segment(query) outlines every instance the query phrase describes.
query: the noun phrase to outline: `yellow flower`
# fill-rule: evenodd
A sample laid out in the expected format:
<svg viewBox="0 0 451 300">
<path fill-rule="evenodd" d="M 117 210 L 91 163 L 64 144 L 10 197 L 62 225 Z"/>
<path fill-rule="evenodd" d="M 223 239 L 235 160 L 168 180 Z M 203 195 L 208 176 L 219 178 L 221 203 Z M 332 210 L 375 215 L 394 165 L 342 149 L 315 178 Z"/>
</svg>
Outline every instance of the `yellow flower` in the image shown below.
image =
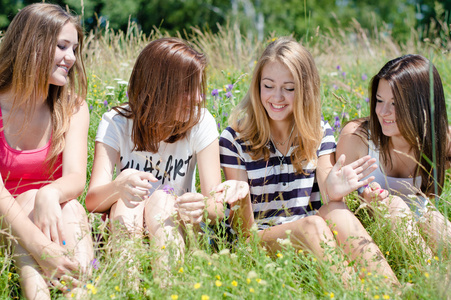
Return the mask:
<svg viewBox="0 0 451 300">
<path fill-rule="evenodd" d="M 115 294 L 114 293 L 110 295 L 111 300 L 112 299 L 115 299 Z"/>
<path fill-rule="evenodd" d="M 363 277 L 361 280 L 362 285 L 365 281 L 365 279 Z"/>
<path fill-rule="evenodd" d="M 222 282 L 218 280 L 216 280 L 215 283 L 216 286 L 218 287 L 222 286 Z"/>
<path fill-rule="evenodd" d="M 282 288 L 285 288 L 285 284 L 282 284 Z"/>
<path fill-rule="evenodd" d="M 439 261 L 439 258 L 436 256 L 434 256 L 434 260 Z"/>
<path fill-rule="evenodd" d="M 250 284 L 251 283 L 251 279 L 249 278 L 246 279 L 247 284 Z"/>
<path fill-rule="evenodd" d="M 369 272 L 368 271 L 367 276 L 371 276 L 372 274 L 373 273 Z"/>
<path fill-rule="evenodd" d="M 120 290 L 119 286 L 115 286 L 115 290 L 119 292 L 120 292 Z"/>
<path fill-rule="evenodd" d="M 279 258 L 283 258 L 283 256 L 279 251 L 276 256 Z"/>
<path fill-rule="evenodd" d="M 300 254 L 304 252 L 302 251 L 304 250 L 300 249 L 298 250 L 298 254 Z"/>
<path fill-rule="evenodd" d="M 208 262 L 209 267 L 212 263 L 210 262 Z"/>
<path fill-rule="evenodd" d="M 330 296 L 331 299 L 334 298 L 334 293 L 332 291 L 329 296 Z"/>
<path fill-rule="evenodd" d="M 95 280 L 95 282 L 99 281 L 100 277 L 98 275 Z"/>
<path fill-rule="evenodd" d="M 178 271 L 179 273 L 183 273 L 184 271 L 182 266 Z"/>
<path fill-rule="evenodd" d="M 252 287 L 251 289 L 250 287 L 249 292 L 254 293 L 255 291 Z"/>
<path fill-rule="evenodd" d="M 201 300 L 208 300 L 211 298 L 207 295 L 202 295 L 201 298 Z"/>
<path fill-rule="evenodd" d="M 427 273 L 424 273 L 424 276 L 427 278 L 429 278 L 429 273 L 425 272 Z"/>
<path fill-rule="evenodd" d="M 70 295 L 71 298 L 75 297 L 75 295 L 76 294 L 72 293 Z"/>
<path fill-rule="evenodd" d="M 8 274 L 8 280 L 11 280 L 12 276 L 12 274 L 10 271 Z"/>
<path fill-rule="evenodd" d="M 257 283 L 260 283 L 262 279 L 258 278 L 256 280 Z"/>
<path fill-rule="evenodd" d="M 386 254 L 388 257 L 390 253 L 389 252 L 388 250 L 386 253 Z"/>
<path fill-rule="evenodd" d="M 213 117 L 216 118 L 216 115 L 214 114 L 213 113 Z"/>
<path fill-rule="evenodd" d="M 173 300 L 177 300 L 178 299 L 178 295 L 174 294 L 172 296 L 171 294 L 171 299 Z"/>
<path fill-rule="evenodd" d="M 114 272 L 113 277 L 116 277 L 118 275 L 115 273 Z"/>
<path fill-rule="evenodd" d="M 61 282 L 62 285 L 66 285 L 66 283 L 63 279 Z"/>
<path fill-rule="evenodd" d="M 316 262 L 318 260 L 315 258 L 313 258 L 313 262 Z"/>
<path fill-rule="evenodd" d="M 91 289 L 92 294 L 94 294 L 94 296 L 97 292 L 97 289 L 94 287 L 95 288 Z"/>
<path fill-rule="evenodd" d="M 166 248 L 164 244 L 161 248 L 161 250 L 164 250 Z"/>
<path fill-rule="evenodd" d="M 218 281 L 219 280 L 221 279 L 220 275 L 216 275 L 215 277 Z"/>
<path fill-rule="evenodd" d="M 390 299 L 390 296 L 388 295 L 383 295 L 383 299 L 387 299 L 386 300 Z"/>
<path fill-rule="evenodd" d="M 234 280 L 231 282 L 232 286 L 236 287 L 238 285 L 237 281 Z"/>
<path fill-rule="evenodd" d="M 375 299 L 380 299 L 380 296 L 379 295 L 375 295 L 374 298 Z"/>
<path fill-rule="evenodd" d="M 201 283 L 195 283 L 194 285 L 194 289 L 199 289 L 201 287 Z"/>
<path fill-rule="evenodd" d="M 431 262 L 430 258 L 429 260 L 428 258 L 427 263 L 430 264 Z"/>
</svg>

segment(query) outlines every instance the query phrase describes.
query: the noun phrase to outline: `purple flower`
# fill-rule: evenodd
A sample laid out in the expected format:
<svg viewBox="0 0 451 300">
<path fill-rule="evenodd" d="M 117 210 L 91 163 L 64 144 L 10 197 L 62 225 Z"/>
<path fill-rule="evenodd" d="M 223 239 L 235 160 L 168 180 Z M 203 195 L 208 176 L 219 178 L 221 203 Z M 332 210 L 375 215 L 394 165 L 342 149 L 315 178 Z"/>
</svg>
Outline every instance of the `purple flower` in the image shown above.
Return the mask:
<svg viewBox="0 0 451 300">
<path fill-rule="evenodd" d="M 227 92 L 225 96 L 228 98 L 231 98 L 232 97 L 232 93 L 230 91 L 228 92 Z"/>
<path fill-rule="evenodd" d="M 336 91 L 338 88 L 339 87 L 335 84 L 333 84 L 333 87 Z"/>
<path fill-rule="evenodd" d="M 350 119 L 349 118 L 349 113 L 345 112 L 346 113 L 342 113 L 342 118 Z"/>
<path fill-rule="evenodd" d="M 95 270 L 98 270 L 99 266 L 99 262 L 95 257 L 91 262 L 91 264 Z"/>
<path fill-rule="evenodd" d="M 217 123 L 218 129 L 219 131 L 221 127 L 219 122 Z"/>
<path fill-rule="evenodd" d="M 223 116 L 227 117 L 228 115 L 228 113 L 227 112 L 223 112 Z"/>
<path fill-rule="evenodd" d="M 364 82 L 367 78 L 367 75 L 366 74 L 362 74 L 361 78 Z"/>
<path fill-rule="evenodd" d="M 93 111 L 93 105 L 91 104 L 89 108 L 91 112 L 92 109 Z"/>
<path fill-rule="evenodd" d="M 335 116 L 334 128 L 337 129 L 339 129 L 341 126 L 340 118 L 337 116 Z"/>
<path fill-rule="evenodd" d="M 367 96 L 364 100 L 366 100 L 364 101 L 368 103 L 370 101 L 368 97 Z"/>
<path fill-rule="evenodd" d="M 336 70 L 338 70 L 342 69 L 341 68 L 340 64 L 339 66 L 338 64 L 336 68 L 338 69 Z"/>
<path fill-rule="evenodd" d="M 219 92 L 218 89 L 214 89 L 211 93 L 212 96 L 218 96 Z"/>
<path fill-rule="evenodd" d="M 164 185 L 162 190 L 167 194 L 174 194 L 174 188 L 172 188 L 172 187 L 168 185 Z"/>
<path fill-rule="evenodd" d="M 341 76 L 342 75 L 345 79 L 346 75 L 346 72 L 342 72 Z"/>
<path fill-rule="evenodd" d="M 108 102 L 106 99 L 103 103 L 106 108 L 108 106 Z"/>
<path fill-rule="evenodd" d="M 129 98 L 128 93 L 128 89 L 126 92 L 126 98 Z"/>
<path fill-rule="evenodd" d="M 234 85 L 233 84 L 229 84 L 226 89 L 228 90 L 226 91 L 231 91 L 233 89 Z"/>
<path fill-rule="evenodd" d="M 357 110 L 360 110 L 361 108 L 361 104 L 357 104 L 356 107 Z"/>
</svg>

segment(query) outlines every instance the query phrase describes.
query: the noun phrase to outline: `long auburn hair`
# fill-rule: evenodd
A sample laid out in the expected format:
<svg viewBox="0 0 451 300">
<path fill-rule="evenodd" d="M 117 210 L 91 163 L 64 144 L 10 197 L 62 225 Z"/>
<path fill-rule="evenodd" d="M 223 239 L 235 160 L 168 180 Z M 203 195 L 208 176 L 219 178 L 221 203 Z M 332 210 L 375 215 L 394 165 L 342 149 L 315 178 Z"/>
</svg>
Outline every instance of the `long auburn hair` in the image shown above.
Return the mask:
<svg viewBox="0 0 451 300">
<path fill-rule="evenodd" d="M 120 106 L 112 108 L 123 116 L 133 120 L 132 138 L 136 151 L 144 151 L 157 152 L 161 141 L 172 143 L 184 137 L 191 128 L 199 122 L 201 105 L 195 100 L 200 97 L 204 97 L 206 89 L 206 78 L 205 71 L 207 60 L 205 55 L 196 51 L 183 40 L 176 38 L 162 38 L 150 42 L 139 55 L 135 63 L 130 79 L 128 90 L 129 106 Z"/>
<path fill-rule="evenodd" d="M 391 165 L 390 149 L 390 138 L 383 134 L 382 129 L 375 112 L 377 100 L 376 96 L 379 83 L 381 79 L 387 80 L 391 88 L 395 100 L 394 104 L 396 115 L 396 123 L 401 134 L 413 150 L 415 154 L 415 158 L 419 164 L 416 170 L 414 178 L 420 175 L 422 179 L 421 188 L 422 192 L 429 196 L 433 195 L 434 189 L 433 165 L 431 165 L 433 158 L 433 143 L 435 143 L 436 168 L 438 177 L 438 194 L 441 194 L 445 176 L 446 154 L 448 150 L 448 129 L 447 116 L 444 93 L 441 79 L 437 70 L 430 61 L 422 56 L 409 54 L 392 60 L 386 63 L 379 73 L 372 78 L 369 89 L 371 100 L 370 106 L 371 112 L 369 121 L 370 137 L 374 144 L 379 147 L 383 161 Z M 434 98 L 431 102 L 430 87 L 430 68 L 432 68 Z M 434 106 L 434 125 L 431 119 L 432 101 Z M 433 137 L 431 130 L 435 131 L 435 137 Z"/>
<path fill-rule="evenodd" d="M 50 109 L 52 118 L 52 130 L 51 147 L 46 160 L 49 171 L 53 168 L 59 155 L 65 147 L 65 134 L 69 128 L 71 116 L 81 104 L 86 95 L 87 83 L 84 65 L 81 54 L 83 46 L 83 31 L 77 18 L 64 10 L 60 6 L 46 3 L 36 3 L 27 6 L 18 12 L 10 24 L 0 45 L 0 92 L 10 91 L 13 96 L 13 107 L 11 113 L 12 118 L 19 107 L 25 107 L 26 116 L 30 116 L 34 110 L 36 99 L 44 99 Z M 54 57 L 59 35 L 63 26 L 69 23 L 73 24 L 77 31 L 79 45 L 76 49 L 75 54 L 76 60 L 74 65 L 69 71 L 67 76 L 69 83 L 64 86 L 57 86 L 48 83 L 54 64 Z"/>
<path fill-rule="evenodd" d="M 303 168 L 304 164 L 317 161 L 317 150 L 323 136 L 321 124 L 320 78 L 312 55 L 299 43 L 288 37 L 283 37 L 277 39 L 269 44 L 258 61 L 254 71 L 249 90 L 244 98 L 232 113 L 229 121 L 232 128 L 240 134 L 240 139 L 248 142 L 249 155 L 254 159 L 269 159 L 269 150 L 266 146 L 270 140 L 270 127 L 268 115 L 261 102 L 260 85 L 263 67 L 270 62 L 279 62 L 285 65 L 291 72 L 294 78 L 295 86 L 295 96 L 293 113 L 295 124 L 294 136 L 297 136 L 297 147 L 290 156 L 297 173 L 304 173 Z"/>
</svg>

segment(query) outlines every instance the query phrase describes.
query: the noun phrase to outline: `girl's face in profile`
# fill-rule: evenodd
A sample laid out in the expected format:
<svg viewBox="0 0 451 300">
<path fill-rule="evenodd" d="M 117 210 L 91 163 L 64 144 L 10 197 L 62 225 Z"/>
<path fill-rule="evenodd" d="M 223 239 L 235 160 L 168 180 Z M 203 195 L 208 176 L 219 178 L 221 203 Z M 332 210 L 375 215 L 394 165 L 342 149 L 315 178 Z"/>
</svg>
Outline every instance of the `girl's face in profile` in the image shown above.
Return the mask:
<svg viewBox="0 0 451 300">
<path fill-rule="evenodd" d="M 78 34 L 76 29 L 74 25 L 70 22 L 63 26 L 57 40 L 57 44 L 55 50 L 53 66 L 49 80 L 49 83 L 54 85 L 61 86 L 65 85 L 67 82 L 67 76 L 70 69 L 74 64 L 76 60 L 75 51 L 78 46 Z"/>
<path fill-rule="evenodd" d="M 184 122 L 188 121 L 188 120 L 190 116 L 190 110 L 192 105 L 192 101 L 196 102 L 195 103 L 194 105 L 198 105 L 203 101 L 200 90 L 200 87 L 195 94 L 195 95 L 192 100 L 189 92 L 184 93 L 182 97 L 183 97 L 182 103 L 181 104 L 178 108 L 176 117 L 177 121 Z"/>
<path fill-rule="evenodd" d="M 394 103 L 395 100 L 392 91 L 388 81 L 382 78 L 379 82 L 376 97 L 376 103 L 375 112 L 381 126 L 383 134 L 389 137 L 397 136 L 401 135 L 397 125 L 396 119 L 396 115 Z"/>
<path fill-rule="evenodd" d="M 262 70 L 260 86 L 261 101 L 271 120 L 276 121 L 282 121 L 291 120 L 293 116 L 293 108 L 295 96 L 295 84 L 293 75 L 283 63 L 276 61 L 266 63 Z"/>
</svg>

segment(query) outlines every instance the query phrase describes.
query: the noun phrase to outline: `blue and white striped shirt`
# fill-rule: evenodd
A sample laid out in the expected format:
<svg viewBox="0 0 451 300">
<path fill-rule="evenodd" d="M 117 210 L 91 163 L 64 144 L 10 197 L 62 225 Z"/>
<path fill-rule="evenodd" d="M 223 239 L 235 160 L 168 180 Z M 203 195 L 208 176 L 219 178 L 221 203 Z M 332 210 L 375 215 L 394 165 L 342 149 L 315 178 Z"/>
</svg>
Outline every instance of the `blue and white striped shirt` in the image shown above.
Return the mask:
<svg viewBox="0 0 451 300">
<path fill-rule="evenodd" d="M 221 167 L 246 170 L 250 189 L 254 217 L 260 229 L 297 220 L 314 213 L 321 205 L 319 189 L 316 179 L 316 165 L 309 163 L 304 167 L 305 174 L 296 174 L 294 167 L 291 162 L 290 155 L 296 147 L 292 146 L 286 156 L 282 155 L 270 141 L 267 146 L 271 152 L 268 162 L 263 159 L 253 160 L 246 151 L 246 144 L 239 138 L 239 134 L 234 131 L 231 127 L 227 127 L 221 134 L 220 141 Z M 324 135 L 317 152 L 318 157 L 335 152 L 336 145 L 332 129 L 326 122 L 320 121 Z"/>
</svg>

